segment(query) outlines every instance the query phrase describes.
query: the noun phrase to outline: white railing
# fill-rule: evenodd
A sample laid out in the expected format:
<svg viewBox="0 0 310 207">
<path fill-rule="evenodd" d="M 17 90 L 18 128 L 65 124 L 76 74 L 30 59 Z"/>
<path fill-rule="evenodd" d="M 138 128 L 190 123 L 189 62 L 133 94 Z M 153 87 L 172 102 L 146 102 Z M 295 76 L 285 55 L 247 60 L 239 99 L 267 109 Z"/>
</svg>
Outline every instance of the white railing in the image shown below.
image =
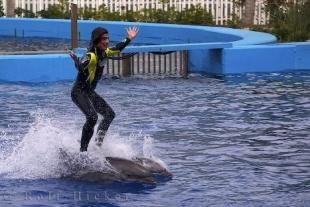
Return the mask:
<svg viewBox="0 0 310 207">
<path fill-rule="evenodd" d="M 163 5 L 160 0 L 135 0 L 131 1 L 123 0 L 72 0 L 72 2 L 77 3 L 79 8 L 83 8 L 85 7 L 98 9 L 100 5 L 104 4 L 107 6 L 108 10 L 112 12 L 116 11 L 121 13 L 127 10 L 131 10 L 136 11 L 141 10 L 145 8 L 162 8 L 166 9 L 173 6 L 179 11 L 186 8 L 190 7 L 190 5 L 195 5 L 200 4 L 204 8 L 208 10 L 212 15 L 215 23 L 221 25 L 225 24 L 228 20 L 232 20 L 233 14 L 242 19 L 242 12 L 243 8 L 241 8 L 233 4 L 233 0 L 170 0 L 165 4 Z M 11 0 L 15 2 L 15 8 L 19 7 L 25 9 L 33 11 L 35 13 L 44 9 L 47 9 L 49 5 L 53 4 L 58 3 L 58 0 Z M 264 0 L 256 0 L 254 24 L 266 24 L 266 16 L 264 10 Z M 6 0 L 4 0 L 4 8 L 6 8 Z"/>
<path fill-rule="evenodd" d="M 265 0 L 256 0 L 255 5 L 255 9 L 254 24 L 257 25 L 263 25 L 267 23 L 268 21 L 267 15 L 265 11 Z"/>
<path fill-rule="evenodd" d="M 2 4 L 4 9 L 4 13 L 6 14 L 7 12 L 7 4 L 6 0 L 2 0 Z M 1 0 L 0 0 L 0 1 L 1 1 Z"/>
</svg>

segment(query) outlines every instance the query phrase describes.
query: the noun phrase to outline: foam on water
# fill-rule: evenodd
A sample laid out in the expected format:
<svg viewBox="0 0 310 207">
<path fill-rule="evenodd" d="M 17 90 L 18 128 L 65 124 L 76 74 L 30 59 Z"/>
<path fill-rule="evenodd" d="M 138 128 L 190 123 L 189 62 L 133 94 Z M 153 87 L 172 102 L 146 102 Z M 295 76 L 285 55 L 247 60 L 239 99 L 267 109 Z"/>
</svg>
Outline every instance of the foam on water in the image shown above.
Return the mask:
<svg viewBox="0 0 310 207">
<path fill-rule="evenodd" d="M 8 155 L 6 150 L 1 152 L 0 161 L 0 173 L 1 177 L 12 179 L 36 179 L 57 178 L 69 174 L 68 169 L 63 168 L 63 161 L 60 155 L 60 148 L 74 156 L 76 161 L 83 166 L 83 157 L 79 151 L 80 145 L 79 141 L 81 131 L 68 126 L 66 127 L 61 120 L 57 120 L 57 117 L 53 117 L 53 113 L 40 110 L 33 113 L 35 120 L 30 126 L 29 130 L 18 144 L 14 148 L 12 152 Z M 129 159 L 137 157 L 152 157 L 161 163 L 165 166 L 163 162 L 153 154 L 153 139 L 149 136 L 145 135 L 141 132 L 137 133 L 133 133 L 128 137 L 122 137 L 118 134 L 107 134 L 105 139 L 101 148 L 97 147 L 94 142 L 94 136 L 91 141 L 87 153 L 85 153 L 92 163 L 86 163 L 99 170 L 107 168 L 105 160 L 105 156 L 119 157 Z M 5 139 L 11 139 L 3 132 L 1 136 Z"/>
</svg>

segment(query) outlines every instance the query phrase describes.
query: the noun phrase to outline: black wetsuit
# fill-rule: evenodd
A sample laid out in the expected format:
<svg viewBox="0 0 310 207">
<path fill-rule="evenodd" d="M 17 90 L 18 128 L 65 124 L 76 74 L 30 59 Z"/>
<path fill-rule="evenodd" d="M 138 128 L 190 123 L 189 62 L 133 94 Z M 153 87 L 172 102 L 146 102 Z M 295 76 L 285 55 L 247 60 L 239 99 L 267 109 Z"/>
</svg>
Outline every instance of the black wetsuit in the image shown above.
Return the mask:
<svg viewBox="0 0 310 207">
<path fill-rule="evenodd" d="M 115 114 L 113 110 L 102 97 L 99 96 L 95 91 L 96 86 L 102 75 L 105 61 L 108 55 L 106 51 L 102 51 L 94 46 L 90 46 L 92 47 L 87 51 L 94 53 L 97 59 L 97 62 L 94 79 L 91 82 L 89 79 L 89 73 L 87 69 L 91 60 L 91 56 L 88 52 L 82 59 L 75 63 L 76 67 L 78 71 L 77 77 L 71 92 L 71 96 L 73 101 L 79 108 L 83 112 L 86 117 L 86 121 L 83 127 L 81 142 L 81 146 L 80 151 L 86 151 L 91 138 L 93 134 L 95 125 L 98 119 L 97 112 L 103 116 L 103 119 L 99 125 L 97 130 L 99 142 L 102 142 L 103 138 L 115 116 Z M 115 51 L 119 52 L 126 47 L 131 40 L 127 38 L 120 42 L 114 47 L 107 49 L 110 51 Z M 92 41 L 93 42 L 95 38 L 93 38 Z"/>
</svg>

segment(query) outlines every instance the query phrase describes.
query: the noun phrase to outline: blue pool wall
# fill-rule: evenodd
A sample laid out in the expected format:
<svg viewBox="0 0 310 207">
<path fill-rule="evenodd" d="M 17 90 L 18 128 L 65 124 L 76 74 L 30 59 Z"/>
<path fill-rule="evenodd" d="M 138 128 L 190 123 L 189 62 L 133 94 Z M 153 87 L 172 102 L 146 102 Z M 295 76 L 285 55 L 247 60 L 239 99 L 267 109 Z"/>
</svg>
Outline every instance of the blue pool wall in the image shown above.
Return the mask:
<svg viewBox="0 0 310 207">
<path fill-rule="evenodd" d="M 190 73 L 216 74 L 217 75 L 233 73 L 256 72 L 271 72 L 289 70 L 299 70 L 310 69 L 310 42 L 280 44 L 276 43 L 276 38 L 270 34 L 245 30 L 217 27 L 163 24 L 99 21 L 82 21 L 78 22 L 79 37 L 83 40 L 89 40 L 92 29 L 98 26 L 106 27 L 109 31 L 110 35 L 112 41 L 118 41 L 125 37 L 125 28 L 129 26 L 138 26 L 140 30 L 138 37 L 134 41 L 136 43 L 150 45 L 149 51 L 156 49 L 163 52 L 168 46 L 177 50 L 180 44 L 187 44 L 189 52 L 188 68 Z M 74 79 L 76 72 L 71 60 L 67 54 L 55 54 L 51 55 L 0 55 L 0 79 L 11 81 L 27 81 L 36 82 L 45 81 L 68 80 Z M 64 20 L 39 19 L 13 18 L 0 18 L 0 35 L 23 37 L 39 37 L 62 38 L 70 39 L 70 20 Z M 123 52 L 132 52 L 141 50 L 140 46 L 129 46 Z M 142 47 L 147 51 L 147 46 Z M 202 47 L 197 47 L 197 45 L 202 45 Z"/>
<path fill-rule="evenodd" d="M 27 82 L 52 82 L 66 80 L 71 80 L 75 77 L 76 73 L 71 61 L 68 57 L 68 55 L 60 54 L 50 54 L 46 55 L 0 55 L 0 80 L 5 81 L 20 82 L 18 81 Z"/>
</svg>

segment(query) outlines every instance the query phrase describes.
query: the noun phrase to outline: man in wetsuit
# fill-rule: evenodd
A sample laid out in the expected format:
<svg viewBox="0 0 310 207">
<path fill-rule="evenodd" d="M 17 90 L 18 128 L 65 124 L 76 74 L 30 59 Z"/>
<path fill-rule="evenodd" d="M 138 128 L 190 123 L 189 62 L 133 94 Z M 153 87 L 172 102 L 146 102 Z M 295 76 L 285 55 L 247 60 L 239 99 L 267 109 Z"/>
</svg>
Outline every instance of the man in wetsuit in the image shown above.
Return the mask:
<svg viewBox="0 0 310 207">
<path fill-rule="evenodd" d="M 92 32 L 90 46 L 85 56 L 80 59 L 72 52 L 69 53 L 74 62 L 78 72 L 77 77 L 71 92 L 71 96 L 73 101 L 86 116 L 86 121 L 83 127 L 81 141 L 80 152 L 87 151 L 88 145 L 93 134 L 95 125 L 97 121 L 98 117 L 97 113 L 101 114 L 104 117 L 98 127 L 96 141 L 98 146 L 100 146 L 109 127 L 115 116 L 113 109 L 109 106 L 103 98 L 98 95 L 95 91 L 96 86 L 102 75 L 105 62 L 108 56 L 111 56 L 117 54 L 129 44 L 131 40 L 135 38 L 138 32 L 136 27 L 126 29 L 127 33 L 127 37 L 122 41 L 118 43 L 113 47 L 109 48 L 108 46 L 109 42 L 109 35 L 107 30 L 101 27 L 97 27 Z"/>
</svg>

